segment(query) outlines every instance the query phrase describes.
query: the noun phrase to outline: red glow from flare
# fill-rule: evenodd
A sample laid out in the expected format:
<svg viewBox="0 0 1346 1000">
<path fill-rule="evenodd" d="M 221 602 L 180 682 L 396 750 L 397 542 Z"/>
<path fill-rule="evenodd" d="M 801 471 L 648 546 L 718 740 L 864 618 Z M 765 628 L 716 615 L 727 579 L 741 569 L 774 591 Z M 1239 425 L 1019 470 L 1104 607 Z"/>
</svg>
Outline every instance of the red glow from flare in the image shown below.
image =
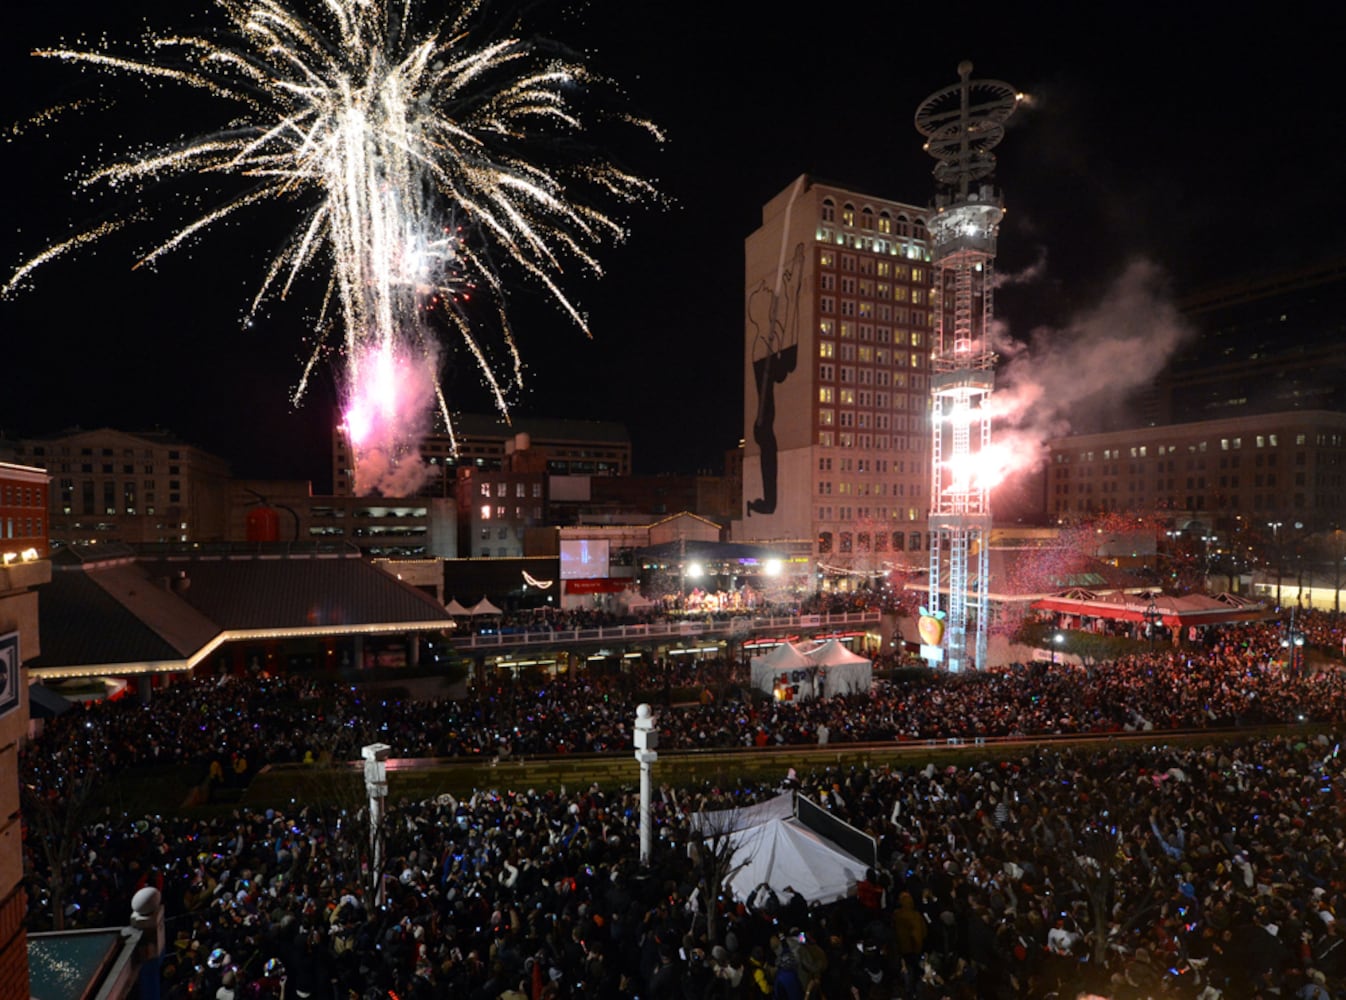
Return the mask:
<svg viewBox="0 0 1346 1000">
<path fill-rule="evenodd" d="M 400 412 L 403 395 L 400 391 L 400 383 L 408 376 L 409 360 L 395 354 L 390 344 L 379 344 L 350 359 L 351 393 L 344 416 L 345 427 L 353 445 L 358 449 L 391 436 L 414 415 Z"/>
<path fill-rule="evenodd" d="M 1007 444 L 993 443 L 986 448 L 976 453 L 947 460 L 943 463 L 948 482 L 945 493 L 969 492 L 980 489 L 991 490 L 1005 480 L 1011 473 L 1032 463 L 1032 456 L 1017 455 Z"/>
</svg>

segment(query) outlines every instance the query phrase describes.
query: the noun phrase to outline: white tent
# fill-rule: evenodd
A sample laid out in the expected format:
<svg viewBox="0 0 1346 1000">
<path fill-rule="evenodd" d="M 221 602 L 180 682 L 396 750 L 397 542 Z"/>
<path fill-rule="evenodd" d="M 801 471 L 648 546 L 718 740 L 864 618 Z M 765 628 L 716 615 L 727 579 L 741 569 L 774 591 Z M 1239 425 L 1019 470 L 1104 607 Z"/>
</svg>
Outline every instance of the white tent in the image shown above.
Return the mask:
<svg viewBox="0 0 1346 1000">
<path fill-rule="evenodd" d="M 501 615 L 501 609 L 491 603 L 484 595 L 481 600 L 471 608 L 468 612 L 471 616 L 486 615 Z"/>
<path fill-rule="evenodd" d="M 750 682 L 754 688 L 784 700 L 809 700 L 813 698 L 868 692 L 872 683 L 872 661 L 853 653 L 834 638 L 808 650 L 784 642 L 765 656 L 751 660 Z"/>
<path fill-rule="evenodd" d="M 756 689 L 772 695 L 779 690 L 791 690 L 792 697 L 811 698 L 815 693 L 813 687 L 814 665 L 794 646 L 788 643 L 782 643 L 763 656 L 753 658 L 750 662 L 750 684 Z"/>
<path fill-rule="evenodd" d="M 746 901 L 763 883 L 780 895 L 788 888 L 811 902 L 828 903 L 847 897 L 866 873 L 867 864 L 842 850 L 834 843 L 808 827 L 796 816 L 793 793 L 784 793 L 754 807 L 698 814 L 692 818 L 692 831 L 708 841 L 728 836 L 732 846 L 731 875 L 728 888 L 735 898 Z"/>
<path fill-rule="evenodd" d="M 836 639 L 830 639 L 805 654 L 809 660 L 823 669 L 823 675 L 818 683 L 820 696 L 831 696 L 856 693 L 868 693 L 872 684 L 872 664 L 870 660 L 854 653 Z"/>
<path fill-rule="evenodd" d="M 454 598 L 446 605 L 446 609 L 449 614 L 453 616 L 468 616 L 471 612 Z"/>
</svg>

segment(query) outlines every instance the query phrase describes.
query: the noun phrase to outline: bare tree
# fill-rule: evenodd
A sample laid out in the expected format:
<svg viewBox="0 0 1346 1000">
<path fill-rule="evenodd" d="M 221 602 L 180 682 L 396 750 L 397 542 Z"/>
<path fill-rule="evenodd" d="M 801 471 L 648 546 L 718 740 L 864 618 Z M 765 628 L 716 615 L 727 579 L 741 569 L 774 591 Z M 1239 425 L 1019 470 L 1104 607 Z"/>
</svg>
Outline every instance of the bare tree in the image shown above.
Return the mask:
<svg viewBox="0 0 1346 1000">
<path fill-rule="evenodd" d="M 1159 864 L 1149 857 L 1144 845 L 1146 833 L 1137 825 L 1126 831 L 1109 818 L 1113 811 L 1105 797 L 1098 801 L 1096 811 L 1076 827 L 1059 815 L 1046 820 L 1067 874 L 1084 893 L 1089 911 L 1091 960 L 1096 963 L 1104 962 L 1114 931 L 1123 936 L 1153 913 L 1163 900 L 1163 879 Z"/>
<path fill-rule="evenodd" d="M 345 885 L 359 886 L 368 902 L 375 902 L 384 873 L 375 863 L 374 842 L 380 838 L 384 846 L 382 857 L 385 867 L 389 858 L 397 856 L 398 848 L 405 846 L 398 838 L 400 830 L 386 801 L 379 822 L 379 829 L 371 829 L 369 804 L 359 770 L 341 760 L 313 766 L 305 775 L 303 801 L 307 803 L 301 814 L 325 836 L 339 875 Z"/>
<path fill-rule="evenodd" d="M 91 769 L 67 781 L 62 789 L 45 792 L 27 783 L 21 784 L 21 806 L 29 844 L 44 865 L 45 872 L 32 867 L 27 874 L 34 884 L 45 886 L 48 894 L 53 930 L 64 930 L 66 898 L 72 883 L 71 868 L 83 838 L 83 830 L 92 819 L 95 810 L 94 793 L 97 773 Z"/>
<path fill-rule="evenodd" d="M 720 934 L 718 905 L 733 878 L 748 862 L 748 857 L 736 862 L 737 844 L 735 820 L 738 811 L 731 808 L 706 811 L 703 803 L 691 828 L 697 833 L 689 842 L 688 851 L 701 893 L 707 927 L 707 937 L 713 943 L 718 943 Z"/>
</svg>

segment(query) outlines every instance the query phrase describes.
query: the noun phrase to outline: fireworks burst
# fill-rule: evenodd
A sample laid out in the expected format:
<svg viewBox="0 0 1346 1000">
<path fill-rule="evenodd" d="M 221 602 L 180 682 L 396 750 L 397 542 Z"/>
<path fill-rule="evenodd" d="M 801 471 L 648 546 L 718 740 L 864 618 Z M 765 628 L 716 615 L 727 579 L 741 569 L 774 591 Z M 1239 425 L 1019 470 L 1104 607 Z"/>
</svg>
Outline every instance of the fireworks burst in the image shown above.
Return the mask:
<svg viewBox="0 0 1346 1000">
<path fill-rule="evenodd" d="M 485 0 L 465 0 L 449 18 L 425 24 L 416 0 L 213 0 L 225 26 L 193 34 L 150 35 L 137 56 L 81 46 L 41 50 L 34 54 L 148 81 L 166 81 L 206 92 L 230 107 L 225 125 L 195 137 L 129 153 L 79 178 L 81 188 L 141 191 L 175 179 L 205 179 L 219 194 L 216 204 L 179 224 L 140 254 L 136 266 L 146 265 L 251 207 L 279 201 L 302 210 L 292 237 L 269 262 L 249 313 L 271 296 L 284 299 L 305 272 L 322 272 L 327 287 L 316 329 L 328 330 L 328 311 L 340 312 L 345 368 L 339 379 L 346 424 L 356 457 L 357 490 L 385 489 L 382 472 L 402 464 L 421 467 L 416 448 L 436 409 L 453 430 L 438 378 L 438 328 L 457 332 L 503 413 L 509 392 L 522 383 L 522 362 L 506 310 L 509 280 L 519 276 L 536 284 L 587 334 L 587 323 L 559 284 L 569 265 L 600 274 L 595 248 L 625 236 L 624 225 L 599 204 L 628 204 L 653 197 L 652 186 L 578 143 L 587 128 L 573 98 L 601 91 L 603 83 L 578 61 L 516 37 L 494 37 L 485 26 Z M 43 264 L 116 231 L 128 220 L 113 220 L 60 240 L 18 266 L 0 292 L 11 295 Z M 508 362 L 499 365 L 464 304 L 474 291 L 484 302 Z M 299 402 L 326 344 L 320 334 L 293 396 Z M 656 135 L 652 125 L 622 116 Z"/>
</svg>

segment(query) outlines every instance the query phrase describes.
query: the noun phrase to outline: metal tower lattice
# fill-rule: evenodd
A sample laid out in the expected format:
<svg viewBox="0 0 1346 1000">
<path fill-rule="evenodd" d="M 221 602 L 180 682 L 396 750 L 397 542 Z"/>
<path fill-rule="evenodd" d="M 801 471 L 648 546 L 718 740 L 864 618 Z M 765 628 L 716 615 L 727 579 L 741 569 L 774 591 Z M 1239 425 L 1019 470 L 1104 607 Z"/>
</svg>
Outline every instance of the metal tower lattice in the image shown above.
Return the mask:
<svg viewBox="0 0 1346 1000">
<path fill-rule="evenodd" d="M 934 326 L 931 350 L 931 399 L 930 608 L 937 609 L 941 600 L 944 555 L 947 549 L 947 636 L 945 660 L 950 673 L 986 664 L 988 618 L 988 542 L 991 524 L 988 486 L 978 472 L 991 444 L 991 417 L 985 404 L 994 387 L 994 355 L 987 336 L 993 316 L 993 275 L 998 227 L 1003 215 L 1000 197 L 988 181 L 996 162 L 991 150 L 1004 136 L 1004 125 L 1021 100 L 1014 88 L 998 80 L 971 80 L 972 64 L 965 61 L 958 66 L 960 82 L 931 94 L 915 111 L 916 129 L 927 138 L 925 149 L 937 162 L 933 172 L 940 188 L 929 225 L 934 273 Z M 976 577 L 969 576 L 969 560 L 975 557 Z M 969 617 L 975 641 L 969 651 Z"/>
</svg>

